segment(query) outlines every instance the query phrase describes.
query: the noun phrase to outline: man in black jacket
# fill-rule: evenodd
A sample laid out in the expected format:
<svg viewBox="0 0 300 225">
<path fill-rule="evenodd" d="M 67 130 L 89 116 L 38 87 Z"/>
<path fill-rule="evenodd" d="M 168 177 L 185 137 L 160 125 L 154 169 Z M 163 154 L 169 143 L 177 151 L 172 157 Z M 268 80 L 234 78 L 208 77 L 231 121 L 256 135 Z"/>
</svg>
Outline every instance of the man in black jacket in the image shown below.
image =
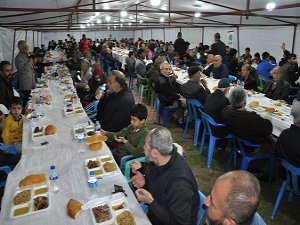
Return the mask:
<svg viewBox="0 0 300 225">
<path fill-rule="evenodd" d="M 172 137 L 170 131 L 163 127 L 159 127 L 150 131 L 145 140 L 144 150 L 147 161 L 149 162 L 145 172 L 145 177 L 140 172 L 133 170 L 134 175 L 132 179 L 134 187 L 138 189 L 135 192 L 138 200 L 144 202 L 149 205 L 149 209 L 147 215 L 153 225 L 195 225 L 196 223 L 199 204 L 199 198 L 197 184 L 190 168 L 186 162 L 173 147 Z"/>
<path fill-rule="evenodd" d="M 241 72 L 241 81 L 244 82 L 244 88 L 247 90 L 252 90 L 257 91 L 257 87 L 258 85 L 257 80 L 253 77 L 251 73 L 251 69 L 250 65 L 246 64 L 245 63 L 242 67 Z"/>
<path fill-rule="evenodd" d="M 0 104 L 3 104 L 8 110 L 10 101 L 14 98 L 14 93 L 12 83 L 11 84 L 12 78 L 12 68 L 11 64 L 7 61 L 2 61 L 0 64 Z"/>
<path fill-rule="evenodd" d="M 211 53 L 214 55 L 221 55 L 223 59 L 226 55 L 226 48 L 225 44 L 219 39 L 221 38 L 219 33 L 215 33 L 214 37 L 215 41 L 216 42 L 211 45 Z"/>
<path fill-rule="evenodd" d="M 133 96 L 131 89 L 127 87 L 125 75 L 122 72 L 114 70 L 111 74 L 109 78 L 108 85 L 109 89 L 106 94 L 102 96 L 97 107 L 98 109 L 97 115 L 97 119 L 100 123 L 103 129 L 109 131 L 113 132 L 117 132 L 126 127 L 130 124 L 130 115 L 131 109 L 135 104 Z"/>
<path fill-rule="evenodd" d="M 282 75 L 281 68 L 278 66 L 277 66 L 273 68 L 271 72 L 273 79 L 266 82 L 263 88 L 263 92 L 265 95 L 267 97 L 274 100 L 283 100 L 288 101 L 288 97 L 289 93 L 290 85 L 288 82 L 282 80 Z"/>
<path fill-rule="evenodd" d="M 186 98 L 199 100 L 202 105 L 204 105 L 206 100 L 207 95 L 210 94 L 210 90 L 208 89 L 206 80 L 205 79 L 201 79 L 201 71 L 200 67 L 196 66 L 191 66 L 188 70 L 188 75 L 189 73 L 190 80 L 181 86 L 180 91 L 181 95 L 185 97 Z"/>
<path fill-rule="evenodd" d="M 184 40 L 183 38 L 182 40 L 182 33 L 180 32 L 178 32 L 177 38 L 174 43 L 174 51 L 179 53 L 181 61 L 182 59 L 183 61 L 183 56 L 186 50 L 187 50 L 187 46 L 185 41 Z"/>
</svg>

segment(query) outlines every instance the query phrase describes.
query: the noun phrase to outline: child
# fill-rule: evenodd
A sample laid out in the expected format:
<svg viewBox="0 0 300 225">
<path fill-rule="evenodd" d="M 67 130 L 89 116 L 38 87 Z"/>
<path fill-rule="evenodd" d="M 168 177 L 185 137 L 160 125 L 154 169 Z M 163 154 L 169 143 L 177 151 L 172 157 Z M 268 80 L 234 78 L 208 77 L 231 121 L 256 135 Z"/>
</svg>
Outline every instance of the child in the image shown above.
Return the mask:
<svg viewBox="0 0 300 225">
<path fill-rule="evenodd" d="M 22 106 L 22 102 L 21 98 L 15 98 L 11 101 L 10 106 L 10 112 L 8 116 L 6 118 L 5 123 L 2 134 L 2 137 L 4 144 L 9 145 L 15 145 L 17 152 L 21 153 L 21 149 L 22 135 L 24 116 L 21 113 L 23 108 Z"/>
<path fill-rule="evenodd" d="M 146 136 L 148 132 L 148 128 L 145 122 L 147 118 L 148 114 L 147 108 L 141 104 L 137 104 L 132 108 L 131 113 L 131 124 L 127 127 L 116 133 L 112 132 L 108 132 L 101 130 L 102 133 L 107 136 L 109 140 L 115 140 L 116 142 L 123 143 L 123 145 L 116 149 L 112 150 L 114 157 L 118 163 L 123 156 L 131 154 L 135 157 L 140 157 L 144 155 L 144 151 L 143 148 Z"/>
</svg>

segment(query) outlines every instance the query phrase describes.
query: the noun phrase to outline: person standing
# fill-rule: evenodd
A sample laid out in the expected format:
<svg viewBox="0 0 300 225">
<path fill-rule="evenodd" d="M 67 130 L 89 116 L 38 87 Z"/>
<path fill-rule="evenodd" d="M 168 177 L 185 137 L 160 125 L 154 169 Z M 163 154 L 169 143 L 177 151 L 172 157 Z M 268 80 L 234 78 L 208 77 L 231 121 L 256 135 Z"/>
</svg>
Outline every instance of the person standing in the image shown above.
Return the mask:
<svg viewBox="0 0 300 225">
<path fill-rule="evenodd" d="M 221 55 L 223 59 L 226 55 L 226 47 L 224 43 L 220 40 L 221 38 L 219 33 L 215 33 L 214 37 L 215 43 L 214 42 L 211 46 L 211 53 L 214 55 Z"/>
<path fill-rule="evenodd" d="M 186 43 L 182 37 L 182 33 L 180 32 L 178 32 L 177 38 L 174 43 L 174 51 L 179 53 L 180 57 L 181 61 L 182 60 L 185 52 L 187 48 Z"/>
<path fill-rule="evenodd" d="M 33 65 L 33 59 L 28 56 L 28 46 L 26 42 L 27 41 L 21 40 L 18 43 L 19 52 L 15 59 L 15 63 L 17 70 L 18 74 L 19 84 L 20 93 L 22 94 L 23 106 L 27 104 L 31 91 L 35 86 L 36 83 Z"/>
</svg>

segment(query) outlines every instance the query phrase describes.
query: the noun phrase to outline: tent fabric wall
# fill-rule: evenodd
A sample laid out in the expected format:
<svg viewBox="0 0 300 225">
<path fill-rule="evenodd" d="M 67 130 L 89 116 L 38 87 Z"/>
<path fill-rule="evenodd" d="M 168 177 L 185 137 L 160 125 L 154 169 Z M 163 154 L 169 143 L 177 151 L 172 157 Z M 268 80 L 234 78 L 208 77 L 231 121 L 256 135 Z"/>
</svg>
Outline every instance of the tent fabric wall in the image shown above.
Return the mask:
<svg viewBox="0 0 300 225">
<path fill-rule="evenodd" d="M 156 40 L 163 40 L 164 42 L 164 29 L 152 29 L 151 32 L 152 32 L 152 36 L 151 37 Z"/>
<path fill-rule="evenodd" d="M 8 29 L 0 27 L 0 61 L 6 60 L 7 61 L 11 62 L 12 58 L 13 40 L 13 30 Z"/>
<path fill-rule="evenodd" d="M 32 51 L 34 47 L 33 42 L 33 31 L 27 31 L 27 35 L 26 34 L 26 30 L 25 33 L 25 37 L 27 37 L 26 40 L 27 43 L 29 47 L 29 52 Z"/>
<path fill-rule="evenodd" d="M 296 34 L 295 43 L 294 53 L 297 54 L 298 60 L 299 65 L 300 63 L 300 27 L 298 26 L 296 30 Z M 290 49 L 292 48 L 288 46 L 288 49 Z"/>
<path fill-rule="evenodd" d="M 180 31 L 182 32 L 182 36 L 185 41 L 190 43 L 190 48 L 195 48 L 201 41 L 202 43 L 202 28 L 184 28 Z M 177 37 L 177 33 L 176 36 L 174 37 Z"/>
</svg>

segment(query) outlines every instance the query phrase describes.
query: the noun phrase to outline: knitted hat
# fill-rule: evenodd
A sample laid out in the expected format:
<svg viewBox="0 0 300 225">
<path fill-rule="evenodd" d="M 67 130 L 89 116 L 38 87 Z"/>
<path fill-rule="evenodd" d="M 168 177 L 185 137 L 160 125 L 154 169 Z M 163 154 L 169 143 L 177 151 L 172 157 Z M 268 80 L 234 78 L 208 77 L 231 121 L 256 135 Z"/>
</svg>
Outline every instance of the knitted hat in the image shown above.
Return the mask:
<svg viewBox="0 0 300 225">
<path fill-rule="evenodd" d="M 227 88 L 231 85 L 230 84 L 227 78 L 223 78 L 219 80 L 221 81 L 218 82 L 218 88 Z"/>
<path fill-rule="evenodd" d="M 192 76 L 200 71 L 201 71 L 200 67 L 196 66 L 193 66 L 189 67 L 188 71 L 188 75 L 191 77 Z"/>
<path fill-rule="evenodd" d="M 300 115 L 300 101 L 299 101 L 294 104 L 292 106 L 291 112 L 294 118 L 298 118 Z"/>
</svg>

